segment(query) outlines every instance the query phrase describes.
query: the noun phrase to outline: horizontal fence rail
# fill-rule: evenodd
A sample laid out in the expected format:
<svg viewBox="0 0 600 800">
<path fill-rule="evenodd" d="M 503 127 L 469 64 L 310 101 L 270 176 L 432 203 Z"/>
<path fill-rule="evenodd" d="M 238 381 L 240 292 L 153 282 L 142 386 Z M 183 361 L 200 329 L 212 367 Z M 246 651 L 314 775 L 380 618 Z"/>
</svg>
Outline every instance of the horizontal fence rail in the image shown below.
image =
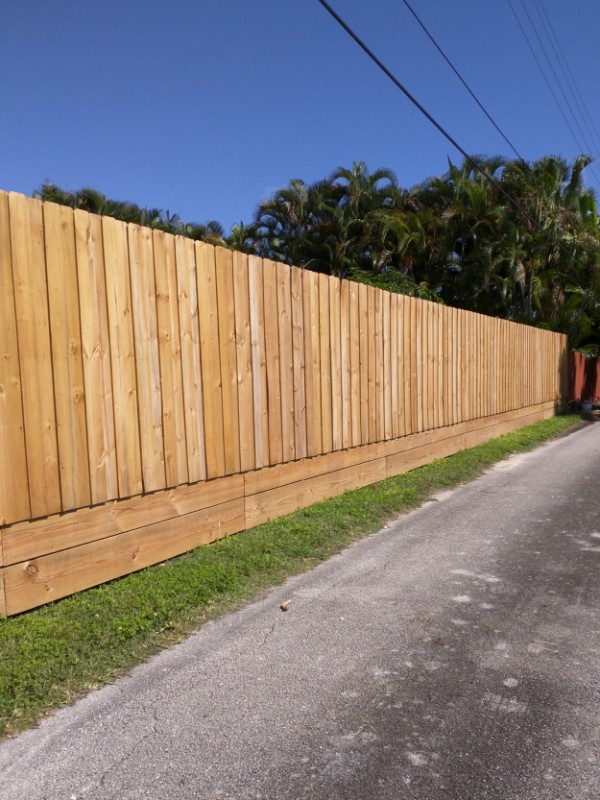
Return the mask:
<svg viewBox="0 0 600 800">
<path fill-rule="evenodd" d="M 566 395 L 566 340 L 564 336 L 384 291 L 50 203 L 0 191 L 0 545 L 0 613 L 14 613 L 178 553 L 200 542 L 184 532 L 204 525 L 203 542 L 293 509 L 279 495 L 288 493 L 286 474 L 313 484 L 305 499 L 318 499 L 381 478 L 380 458 L 391 475 L 396 454 L 430 444 L 430 458 L 438 457 L 433 443 L 491 428 L 490 423 L 517 426 L 535 414 L 550 415 Z M 133 530 L 155 543 L 143 561 L 120 564 L 119 553 Z M 80 555 L 92 564 L 85 575 L 57 587 L 54 574 Z M 357 473 L 350 481 L 335 484 L 335 476 L 346 469 Z M 94 558 L 110 566 L 94 569 Z M 121 522 L 133 515 L 135 528 Z"/>
</svg>

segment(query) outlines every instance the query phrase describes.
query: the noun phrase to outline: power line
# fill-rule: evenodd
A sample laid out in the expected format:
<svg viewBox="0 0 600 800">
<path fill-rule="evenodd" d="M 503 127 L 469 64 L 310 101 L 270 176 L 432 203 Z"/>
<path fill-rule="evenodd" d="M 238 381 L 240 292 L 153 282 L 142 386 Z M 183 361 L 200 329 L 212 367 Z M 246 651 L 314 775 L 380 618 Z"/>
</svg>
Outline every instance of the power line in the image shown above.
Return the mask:
<svg viewBox="0 0 600 800">
<path fill-rule="evenodd" d="M 540 223 L 533 219 L 525 209 L 505 191 L 503 187 L 485 170 L 480 166 L 450 134 L 424 107 L 369 48 L 363 41 L 329 4 L 326 0 L 318 0 L 321 4 L 336 21 L 396 86 L 458 151 L 463 155 L 464 159 L 494 186 L 508 201 L 516 209 L 540 232 L 545 232 Z"/>
<path fill-rule="evenodd" d="M 536 55 L 533 47 L 515 11 L 511 0 L 507 0 L 512 12 L 541 72 L 543 77 L 578 148 L 582 154 L 587 147 L 587 152 L 591 155 L 593 149 L 589 144 L 563 88 L 560 80 L 539 34 L 536 26 L 523 1 L 521 0 L 521 5 L 537 39 L 538 43 L 551 70 L 557 85 L 568 107 L 570 114 L 582 137 L 585 144 L 585 149 L 582 145 L 569 122 L 563 109 L 555 93 L 551 87 L 545 71 Z M 593 171 L 595 168 L 593 161 L 591 165 Z M 597 178 L 600 178 L 599 174 L 596 167 Z"/>
<path fill-rule="evenodd" d="M 524 160 L 522 156 L 501 129 L 483 105 L 452 62 L 420 18 L 407 0 L 403 0 L 405 5 L 413 16 L 422 29 L 460 81 L 476 103 L 485 115 L 512 150 L 519 159 Z"/>
<path fill-rule="evenodd" d="M 558 38 L 553 25 L 542 3 L 537 0 L 533 0 L 544 27 L 549 41 L 557 58 L 558 63 L 571 91 L 574 100 L 580 112 L 582 120 L 587 130 L 595 144 L 598 152 L 600 152 L 600 136 L 597 128 L 592 119 L 586 103 L 571 69 L 566 56 Z"/>
</svg>

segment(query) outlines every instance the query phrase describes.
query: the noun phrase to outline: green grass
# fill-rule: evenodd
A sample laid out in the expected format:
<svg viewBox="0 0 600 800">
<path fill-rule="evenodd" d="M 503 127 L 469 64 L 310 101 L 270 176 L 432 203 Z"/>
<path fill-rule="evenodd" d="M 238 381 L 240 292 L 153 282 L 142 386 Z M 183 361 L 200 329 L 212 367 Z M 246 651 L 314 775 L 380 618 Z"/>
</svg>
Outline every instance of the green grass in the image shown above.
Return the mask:
<svg viewBox="0 0 600 800">
<path fill-rule="evenodd" d="M 436 491 L 468 481 L 494 463 L 514 452 L 527 450 L 576 426 L 582 419 L 574 415 L 557 417 L 519 430 L 414 471 L 338 497 L 142 571 L 32 611 L 0 621 L 0 735 L 12 734 L 32 725 L 50 710 L 68 703 L 93 688 L 106 684 L 156 651 L 179 640 L 208 619 L 232 609 L 290 575 L 307 570 L 346 547 L 351 542 L 377 530 L 392 517 L 417 506 Z"/>
</svg>

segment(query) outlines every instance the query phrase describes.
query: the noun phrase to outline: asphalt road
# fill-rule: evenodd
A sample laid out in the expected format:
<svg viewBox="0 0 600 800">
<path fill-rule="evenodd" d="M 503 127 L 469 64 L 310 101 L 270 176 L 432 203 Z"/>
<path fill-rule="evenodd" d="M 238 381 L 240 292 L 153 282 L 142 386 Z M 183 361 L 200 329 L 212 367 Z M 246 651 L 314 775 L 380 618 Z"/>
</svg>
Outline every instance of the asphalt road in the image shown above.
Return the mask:
<svg viewBox="0 0 600 800">
<path fill-rule="evenodd" d="M 114 685 L 94 693 L 25 734 L 0 744 L 0 799 L 201 800 L 264 798 L 270 800 L 439 800 L 580 800 L 600 797 L 600 491 L 600 424 L 595 424 L 498 466 L 477 481 L 439 498 L 352 547 L 309 574 L 297 577 L 236 613 L 209 624 L 183 644 L 156 657 Z M 287 613 L 278 606 L 290 599 Z"/>
</svg>

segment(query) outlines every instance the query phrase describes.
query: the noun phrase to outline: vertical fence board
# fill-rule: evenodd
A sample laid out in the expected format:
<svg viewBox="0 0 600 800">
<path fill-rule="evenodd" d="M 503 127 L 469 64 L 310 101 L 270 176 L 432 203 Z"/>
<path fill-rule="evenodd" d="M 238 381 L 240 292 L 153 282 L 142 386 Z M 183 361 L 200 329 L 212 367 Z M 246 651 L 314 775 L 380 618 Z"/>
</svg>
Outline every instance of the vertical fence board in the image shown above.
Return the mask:
<svg viewBox="0 0 600 800">
<path fill-rule="evenodd" d="M 373 286 L 367 286 L 368 310 L 368 399 L 369 427 L 369 443 L 377 442 L 377 420 L 378 408 L 377 385 L 377 370 L 378 366 L 377 357 L 377 346 L 376 342 L 377 330 L 376 299 L 377 291 Z"/>
<path fill-rule="evenodd" d="M 125 497 L 141 493 L 143 488 L 140 446 L 134 335 L 132 320 L 132 307 L 129 256 L 126 223 L 104 216 L 102 222 L 104 246 L 111 355 L 119 495 Z"/>
<path fill-rule="evenodd" d="M 321 373 L 319 331 L 319 294 L 318 274 L 303 269 L 302 273 L 303 289 L 303 302 L 305 359 L 307 451 L 307 456 L 313 456 L 322 453 L 321 408 Z"/>
<path fill-rule="evenodd" d="M 62 504 L 63 511 L 89 505 L 91 498 L 90 488 L 81 337 L 78 283 L 73 209 L 46 202 L 43 206 L 51 340 Z"/>
<path fill-rule="evenodd" d="M 393 294 L 390 299 L 390 363 L 391 403 L 391 437 L 396 439 L 399 435 L 399 398 L 398 393 L 399 387 L 398 383 L 399 357 L 398 353 L 399 343 L 398 325 L 399 321 L 399 295 Z"/>
<path fill-rule="evenodd" d="M 255 468 L 255 436 L 253 388 L 252 353 L 250 322 L 249 269 L 248 256 L 241 253 L 233 252 L 233 275 L 235 306 L 235 321 L 237 356 L 237 380 L 239 415 L 240 447 L 240 466 L 242 471 L 247 471 Z"/>
<path fill-rule="evenodd" d="M 388 440 L 392 438 L 392 379 L 391 356 L 391 295 L 387 292 L 381 292 L 382 308 L 382 334 L 383 356 L 383 379 L 382 383 L 383 397 L 383 439 Z"/>
<path fill-rule="evenodd" d="M 280 354 L 280 382 L 281 404 L 282 448 L 284 462 L 295 459 L 295 427 L 294 390 L 294 369 L 292 323 L 291 290 L 291 267 L 282 264 L 277 266 L 277 293 L 278 327 Z"/>
<path fill-rule="evenodd" d="M 296 458 L 305 458 L 307 454 L 307 430 L 306 407 L 304 334 L 303 293 L 302 270 L 294 266 L 291 271 L 291 305 L 293 368 L 294 425 L 295 453 Z"/>
<path fill-rule="evenodd" d="M 132 307 L 135 344 L 142 467 L 144 491 L 153 491 L 164 488 L 166 484 L 164 462 L 164 451 L 162 417 L 161 379 L 159 359 L 153 243 L 150 229 L 130 224 L 128 230 L 131 274 Z"/>
<path fill-rule="evenodd" d="M 412 391 L 415 385 L 413 382 L 413 373 L 414 359 L 413 354 L 414 348 L 412 343 L 415 341 L 411 339 L 413 310 L 413 298 L 408 296 L 403 298 L 403 329 L 402 333 L 403 337 L 402 347 L 403 355 L 403 380 L 404 402 L 403 412 L 404 426 L 404 434 L 408 435 L 414 432 L 413 419 L 413 410 Z"/>
<path fill-rule="evenodd" d="M 281 406 L 280 355 L 277 298 L 277 265 L 272 261 L 264 260 L 264 297 L 265 329 L 268 405 L 269 442 L 270 464 L 282 463 L 283 457 Z"/>
<path fill-rule="evenodd" d="M 218 314 L 214 246 L 203 243 L 195 243 L 196 254 L 199 321 L 204 417 L 205 445 L 207 477 L 213 478 L 225 475 L 224 421 L 223 416 L 222 386 L 220 356 Z"/>
<path fill-rule="evenodd" d="M 405 330 L 407 309 L 407 298 L 402 295 L 396 295 L 398 319 L 397 320 L 397 356 L 398 360 L 397 379 L 398 411 L 398 436 L 404 436 L 407 432 L 407 409 L 405 393 L 405 389 L 407 378 L 407 363 L 404 345 Z"/>
<path fill-rule="evenodd" d="M 269 465 L 269 439 L 267 385 L 265 330 L 264 319 L 265 315 L 264 304 L 263 272 L 262 262 L 257 256 L 250 256 L 248 265 L 249 273 L 250 331 L 251 339 L 253 396 L 255 457 L 255 463 L 257 468 Z"/>
<path fill-rule="evenodd" d="M 360 356 L 360 329 L 359 306 L 359 285 L 354 282 L 349 282 L 349 305 L 350 361 L 349 365 L 350 371 L 350 429 L 351 446 L 355 447 L 361 445 L 361 413 L 360 380 L 361 361 Z"/>
<path fill-rule="evenodd" d="M 240 471 L 239 407 L 238 405 L 236 335 L 234 292 L 233 281 L 233 253 L 223 247 L 216 247 L 215 252 L 219 339 L 223 408 L 224 430 L 225 469 L 227 474 L 233 474 Z"/>
<path fill-rule="evenodd" d="M 376 441 L 382 441 L 385 437 L 385 403 L 384 380 L 384 351 L 383 304 L 384 292 L 375 290 L 375 323 L 374 327 L 375 349 L 375 361 L 376 365 L 375 378 L 375 400 L 376 428 Z"/>
<path fill-rule="evenodd" d="M 329 279 L 330 327 L 331 388 L 332 398 L 332 424 L 333 450 L 340 450 L 343 446 L 342 423 L 342 414 L 341 337 L 341 294 L 340 279 L 332 276 Z"/>
<path fill-rule="evenodd" d="M 159 359 L 161 382 L 164 459 L 166 484 L 171 487 L 188 481 L 186 434 L 181 357 L 181 344 L 179 318 L 179 291 L 177 281 L 175 238 L 155 229 L 153 236 Z"/>
<path fill-rule="evenodd" d="M 197 271 L 194 241 L 178 236 L 176 240 L 176 255 L 181 353 L 182 377 L 188 480 L 192 482 L 203 480 L 207 477 L 205 446 L 203 392 L 201 365 L 197 276 Z"/>
<path fill-rule="evenodd" d="M 329 297 L 330 283 L 329 278 L 324 275 L 319 275 L 319 323 L 321 375 L 321 407 L 323 450 L 324 454 L 333 450 L 332 407 L 331 345 L 330 316 L 330 301 Z"/>
<path fill-rule="evenodd" d="M 101 218 L 76 209 L 74 217 L 77 264 L 81 314 L 81 328 L 90 484 L 91 502 L 95 504 L 118 497 L 114 412 L 113 406 L 108 314 Z"/>
<path fill-rule="evenodd" d="M 360 284 L 358 288 L 359 322 L 359 346 L 360 368 L 360 414 L 361 444 L 367 444 L 370 439 L 369 385 L 369 309 L 368 288 L 366 284 Z"/>
<path fill-rule="evenodd" d="M 351 399 L 350 346 L 350 283 L 346 280 L 342 280 L 340 288 L 340 346 L 341 368 L 342 428 L 342 446 L 345 450 L 350 447 L 352 439 L 351 424 Z"/>
<path fill-rule="evenodd" d="M 42 203 L 11 192 L 9 196 L 11 244 L 17 336 L 21 377 L 23 411 L 31 512 L 34 518 L 61 511 L 61 499 L 50 335 L 47 284 L 45 265 L 44 236 Z"/>
<path fill-rule="evenodd" d="M 29 518 L 31 514 L 29 499 L 25 439 L 21 390 L 22 386 L 17 337 L 10 237 L 9 198 L 5 192 L 0 192 L 0 452 L 11 456 L 0 458 L 0 525 Z"/>
</svg>

